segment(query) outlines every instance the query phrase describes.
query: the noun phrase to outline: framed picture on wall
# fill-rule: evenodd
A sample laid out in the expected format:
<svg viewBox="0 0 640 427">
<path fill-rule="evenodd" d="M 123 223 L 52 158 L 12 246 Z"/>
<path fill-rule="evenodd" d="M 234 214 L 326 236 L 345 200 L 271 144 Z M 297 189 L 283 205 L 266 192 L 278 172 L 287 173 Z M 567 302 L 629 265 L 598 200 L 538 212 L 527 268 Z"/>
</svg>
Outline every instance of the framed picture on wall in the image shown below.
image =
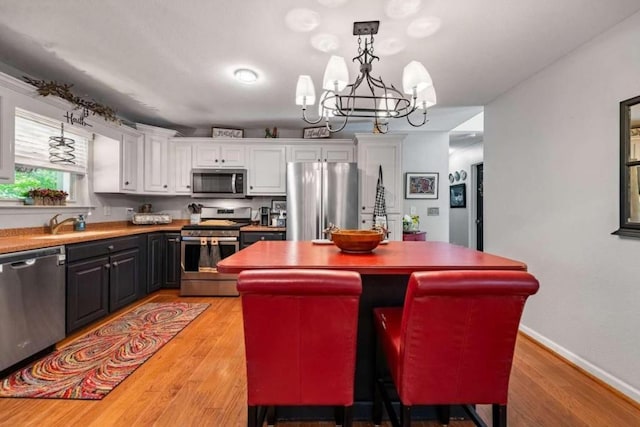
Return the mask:
<svg viewBox="0 0 640 427">
<path fill-rule="evenodd" d="M 424 172 L 415 173 L 413 172 L 408 172 L 405 176 L 405 199 L 438 199 L 439 175 L 438 173 Z"/>
<path fill-rule="evenodd" d="M 279 213 L 282 211 L 286 211 L 287 205 L 286 199 L 285 201 L 279 200 L 273 200 L 271 209 L 273 213 Z"/>
<path fill-rule="evenodd" d="M 450 208 L 466 208 L 466 184 L 462 183 L 463 184 L 451 185 L 450 188 Z"/>
</svg>

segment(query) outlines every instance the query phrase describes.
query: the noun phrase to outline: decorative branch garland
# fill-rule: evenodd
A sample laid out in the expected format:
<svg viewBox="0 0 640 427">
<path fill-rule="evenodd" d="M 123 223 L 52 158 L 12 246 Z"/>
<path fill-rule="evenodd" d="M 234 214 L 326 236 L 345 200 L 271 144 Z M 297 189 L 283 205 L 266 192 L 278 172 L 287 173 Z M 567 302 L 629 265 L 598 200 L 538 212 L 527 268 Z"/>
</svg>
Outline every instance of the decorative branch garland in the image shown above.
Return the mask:
<svg viewBox="0 0 640 427">
<path fill-rule="evenodd" d="M 24 80 L 28 83 L 36 87 L 39 95 L 44 96 L 53 95 L 63 99 L 75 105 L 77 109 L 81 108 L 87 112 L 87 110 L 91 111 L 93 115 L 97 115 L 102 117 L 106 120 L 120 124 L 120 120 L 116 117 L 116 110 L 110 107 L 106 106 L 94 101 L 88 101 L 74 95 L 70 90 L 74 85 L 68 84 L 61 84 L 55 81 L 35 80 L 23 75 Z"/>
</svg>

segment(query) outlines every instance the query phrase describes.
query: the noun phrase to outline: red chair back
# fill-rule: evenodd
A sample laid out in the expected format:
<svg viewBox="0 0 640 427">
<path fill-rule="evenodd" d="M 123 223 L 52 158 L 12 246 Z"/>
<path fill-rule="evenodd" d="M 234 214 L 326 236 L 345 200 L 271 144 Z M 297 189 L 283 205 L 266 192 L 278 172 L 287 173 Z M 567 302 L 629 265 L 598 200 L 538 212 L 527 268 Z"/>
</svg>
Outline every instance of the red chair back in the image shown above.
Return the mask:
<svg viewBox="0 0 640 427">
<path fill-rule="evenodd" d="M 539 287 L 538 281 L 529 273 L 514 271 L 442 271 L 414 273 L 410 278 L 403 310 L 400 337 L 399 372 L 395 373 L 399 392 L 405 405 L 425 403 L 432 404 L 481 403 L 506 404 L 509 380 L 518 328 L 525 302 L 528 296 L 536 293 Z"/>
<path fill-rule="evenodd" d="M 360 275 L 356 272 L 320 270 L 248 270 L 239 274 L 237 286 L 242 302 L 247 370 L 248 405 L 336 405 L 347 406 L 353 404 L 353 391 L 359 299 L 362 291 Z"/>
</svg>

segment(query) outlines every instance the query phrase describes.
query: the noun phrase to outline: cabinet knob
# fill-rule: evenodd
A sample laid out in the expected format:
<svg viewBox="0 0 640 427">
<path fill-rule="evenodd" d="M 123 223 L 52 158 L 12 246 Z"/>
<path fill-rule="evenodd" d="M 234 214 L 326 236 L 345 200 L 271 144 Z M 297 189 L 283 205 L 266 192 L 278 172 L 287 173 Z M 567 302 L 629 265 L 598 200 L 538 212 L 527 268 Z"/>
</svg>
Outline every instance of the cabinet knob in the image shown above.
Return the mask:
<svg viewBox="0 0 640 427">
<path fill-rule="evenodd" d="M 365 220 L 362 220 L 362 223 L 365 224 Z"/>
<path fill-rule="evenodd" d="M 364 207 L 363 205 L 362 210 L 365 210 L 365 206 Z"/>
<path fill-rule="evenodd" d="M 321 160 L 322 159 L 318 158 L 317 161 L 320 162 Z"/>
<path fill-rule="evenodd" d="M 124 185 L 125 183 L 125 186 L 127 186 L 129 185 L 129 181 L 125 181 Z"/>
<path fill-rule="evenodd" d="M 166 185 L 163 185 L 163 188 L 168 188 L 168 185 L 164 184 Z"/>
<path fill-rule="evenodd" d="M 218 159 L 215 159 L 215 163 L 219 162 L 218 161 Z"/>
<path fill-rule="evenodd" d="M 112 265 L 113 267 L 117 267 L 118 265 L 118 263 L 117 262 L 113 262 Z"/>
<path fill-rule="evenodd" d="M 222 159 L 221 162 L 224 163 L 225 161 L 226 160 Z"/>
<path fill-rule="evenodd" d="M 103 267 L 108 270 L 111 266 L 110 264 L 105 264 Z"/>
<path fill-rule="evenodd" d="M 186 185 L 186 188 L 191 188 L 191 186 L 190 185 Z"/>
<path fill-rule="evenodd" d="M 259 239 L 264 240 L 265 240 L 265 237 L 263 236 Z"/>
<path fill-rule="evenodd" d="M 115 248 L 114 247 L 113 245 L 109 245 L 108 247 L 107 245 L 107 249 L 110 251 L 111 251 Z"/>
<path fill-rule="evenodd" d="M 250 189 L 253 189 L 253 186 L 250 186 Z"/>
<path fill-rule="evenodd" d="M 324 162 L 327 162 L 327 159 L 325 157 Z"/>
</svg>

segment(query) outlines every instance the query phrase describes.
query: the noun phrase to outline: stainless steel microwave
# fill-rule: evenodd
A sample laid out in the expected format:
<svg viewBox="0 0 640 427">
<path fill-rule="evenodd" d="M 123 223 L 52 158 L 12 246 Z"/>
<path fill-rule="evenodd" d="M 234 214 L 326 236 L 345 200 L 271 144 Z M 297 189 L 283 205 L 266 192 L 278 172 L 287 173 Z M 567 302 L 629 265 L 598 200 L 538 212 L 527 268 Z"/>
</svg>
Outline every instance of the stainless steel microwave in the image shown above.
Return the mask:
<svg viewBox="0 0 640 427">
<path fill-rule="evenodd" d="M 193 169 L 191 175 L 191 181 L 192 197 L 240 198 L 246 197 L 246 169 Z"/>
</svg>

